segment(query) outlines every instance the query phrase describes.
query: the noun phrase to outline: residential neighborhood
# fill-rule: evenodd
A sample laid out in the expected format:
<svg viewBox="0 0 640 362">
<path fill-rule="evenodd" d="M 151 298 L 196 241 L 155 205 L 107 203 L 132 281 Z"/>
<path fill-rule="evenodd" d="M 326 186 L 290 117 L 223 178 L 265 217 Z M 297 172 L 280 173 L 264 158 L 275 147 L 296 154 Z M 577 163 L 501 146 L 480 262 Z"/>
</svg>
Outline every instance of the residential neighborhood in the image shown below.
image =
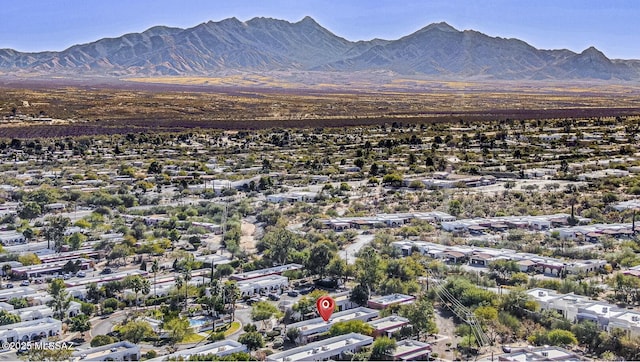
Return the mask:
<svg viewBox="0 0 640 362">
<path fill-rule="evenodd" d="M 580 142 L 586 134 L 562 133 L 562 120 L 512 122 L 498 128 L 495 122 L 459 124 L 454 133 L 438 125 L 400 124 L 342 129 L 300 129 L 241 132 L 212 131 L 172 134 L 134 134 L 58 139 L 12 140 L 1 142 L 0 299 L 0 360 L 249 360 L 283 361 L 322 360 L 586 360 L 618 357 L 632 360 L 640 345 L 640 253 L 636 215 L 638 206 L 640 158 L 633 120 L 625 124 L 601 119 L 574 121 L 576 129 L 606 129 L 611 136 Z M 326 294 L 334 299 L 335 311 L 326 322 L 318 313 L 315 301 Z M 28 347 L 38 342 L 55 342 L 59 348 L 48 350 Z M 554 137 L 535 137 L 542 130 Z"/>
</svg>

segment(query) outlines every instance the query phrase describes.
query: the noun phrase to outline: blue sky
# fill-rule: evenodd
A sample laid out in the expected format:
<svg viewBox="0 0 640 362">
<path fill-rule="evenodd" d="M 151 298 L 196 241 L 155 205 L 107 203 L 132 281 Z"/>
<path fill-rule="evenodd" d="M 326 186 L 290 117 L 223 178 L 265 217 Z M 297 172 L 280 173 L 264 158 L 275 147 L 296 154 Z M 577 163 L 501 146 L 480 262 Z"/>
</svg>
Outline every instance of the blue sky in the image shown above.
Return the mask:
<svg viewBox="0 0 640 362">
<path fill-rule="evenodd" d="M 521 39 L 538 48 L 547 49 L 569 49 L 578 53 L 590 46 L 595 46 L 611 58 L 640 59 L 640 0 L 488 0 L 482 1 L 458 0 L 201 0 L 4 0 L 0 9 L 0 48 L 11 48 L 22 51 L 62 50 L 74 44 L 90 42 L 105 37 L 115 37 L 132 32 L 140 32 L 158 24 L 186 28 L 210 20 L 217 21 L 234 16 L 243 21 L 260 16 L 296 21 L 308 15 L 335 34 L 350 40 L 368 40 L 373 38 L 394 39 L 407 35 L 431 23 L 445 21 L 459 30 L 472 29 L 493 36 Z"/>
</svg>

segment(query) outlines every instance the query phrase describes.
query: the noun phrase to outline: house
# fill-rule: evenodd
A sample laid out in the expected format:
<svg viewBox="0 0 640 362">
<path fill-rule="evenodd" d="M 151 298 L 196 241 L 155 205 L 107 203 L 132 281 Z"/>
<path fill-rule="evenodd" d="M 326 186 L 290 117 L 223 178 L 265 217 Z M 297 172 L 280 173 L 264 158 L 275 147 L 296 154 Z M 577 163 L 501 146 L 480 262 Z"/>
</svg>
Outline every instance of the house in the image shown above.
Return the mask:
<svg viewBox="0 0 640 362">
<path fill-rule="evenodd" d="M 412 304 L 417 299 L 413 296 L 397 293 L 383 296 L 370 299 L 367 304 L 369 308 L 381 310 L 387 308 L 391 306 L 397 305 Z"/>
<path fill-rule="evenodd" d="M 0 263 L 0 276 L 5 276 L 5 272 L 3 268 L 7 265 L 12 269 L 14 268 L 23 266 L 23 264 L 17 261 L 7 261 Z"/>
<path fill-rule="evenodd" d="M 65 210 L 66 206 L 66 204 L 62 203 L 52 203 L 44 205 L 44 210 L 47 211 L 54 212 L 61 211 Z"/>
<path fill-rule="evenodd" d="M 0 302 L 5 302 L 13 298 L 20 298 L 35 294 L 36 290 L 30 287 L 15 287 L 17 288 L 5 289 L 0 289 Z"/>
<path fill-rule="evenodd" d="M 26 239 L 24 235 L 15 231 L 3 231 L 1 232 L 0 233 L 0 243 L 4 246 L 14 245 L 19 244 L 24 244 L 26 243 Z"/>
<path fill-rule="evenodd" d="M 532 347 L 513 349 L 508 353 L 498 355 L 497 357 L 498 361 L 512 362 L 533 361 L 588 361 L 579 354 L 557 346 L 543 346 L 541 347 Z"/>
<path fill-rule="evenodd" d="M 206 254 L 208 255 L 203 255 L 195 257 L 195 260 L 203 263 L 203 266 L 208 268 L 212 266 L 214 266 L 231 263 L 231 260 L 227 257 L 223 255 L 215 254 Z"/>
<path fill-rule="evenodd" d="M 625 311 L 610 318 L 608 325 L 610 330 L 618 328 L 629 332 L 630 337 L 636 337 L 640 336 L 640 312 L 634 311 Z"/>
<path fill-rule="evenodd" d="M 62 271 L 69 260 L 63 260 L 46 263 L 19 267 L 12 269 L 12 274 L 19 277 L 26 278 L 30 278 L 40 276 L 47 274 L 51 274 Z M 74 260 L 81 262 L 80 263 L 80 270 L 91 270 L 94 266 L 94 261 L 89 259 L 78 258 Z"/>
<path fill-rule="evenodd" d="M 280 275 L 284 272 L 289 271 L 300 270 L 304 268 L 304 266 L 300 264 L 291 263 L 293 264 L 287 264 L 285 265 L 262 269 L 241 273 L 232 274 L 229 277 L 230 280 L 242 281 L 249 280 L 271 275 Z"/>
<path fill-rule="evenodd" d="M 194 347 L 181 350 L 165 356 L 152 359 L 148 361 L 162 361 L 171 359 L 174 360 L 187 360 L 192 356 L 197 356 L 214 355 L 218 357 L 223 357 L 235 353 L 249 351 L 245 345 L 233 340 L 227 339 L 222 341 L 206 344 L 198 345 Z"/>
<path fill-rule="evenodd" d="M 42 338 L 46 338 L 56 336 L 61 333 L 62 326 L 62 322 L 58 320 L 49 317 L 47 318 L 28 321 L 5 325 L 0 330 L 0 340 L 2 343 L 24 341 L 22 342 L 34 341 Z"/>
<path fill-rule="evenodd" d="M 403 340 L 396 342 L 396 348 L 390 356 L 394 361 L 428 361 L 431 351 L 431 345 L 427 343 L 409 339 L 407 340 Z"/>
<path fill-rule="evenodd" d="M 237 283 L 239 289 L 242 297 L 250 297 L 259 294 L 264 294 L 272 292 L 281 293 L 281 291 L 288 288 L 289 284 L 288 278 L 280 275 L 269 275 L 262 277 L 241 281 Z"/>
<path fill-rule="evenodd" d="M 326 360 L 341 360 L 345 359 L 345 354 L 350 353 L 352 354 L 358 352 L 362 347 L 370 345 L 374 342 L 372 337 L 356 333 L 351 333 L 330 338 L 317 342 L 311 343 L 282 352 L 272 354 L 266 357 L 266 361 L 273 362 L 317 361 Z"/>
<path fill-rule="evenodd" d="M 357 308 L 358 304 L 350 300 L 351 292 L 349 291 L 346 291 L 335 294 L 330 295 L 334 300 L 336 308 L 338 312 L 344 311 L 350 309 Z"/>
<path fill-rule="evenodd" d="M 316 200 L 318 196 L 318 194 L 314 192 L 305 192 L 302 191 L 298 192 L 294 192 L 273 194 L 265 196 L 268 202 L 276 203 L 287 202 L 291 203 L 298 202 L 312 202 Z"/>
<path fill-rule="evenodd" d="M 592 260 L 576 261 L 569 263 L 567 263 L 566 268 L 567 272 L 573 274 L 585 273 L 589 273 L 597 271 L 602 269 L 607 264 L 607 260 L 590 259 Z"/>
<path fill-rule="evenodd" d="M 399 332 L 403 328 L 410 327 L 410 323 L 408 319 L 403 317 L 393 315 L 386 317 L 372 320 L 367 323 L 374 329 L 373 336 L 375 338 L 382 336 L 392 337 L 395 333 Z"/>
<path fill-rule="evenodd" d="M 586 297 L 572 294 L 560 294 L 552 290 L 541 288 L 535 288 L 527 291 L 527 294 L 540 305 L 541 310 L 554 310 L 570 321 L 576 323 L 583 320 L 587 320 L 595 322 L 600 329 L 610 332 L 615 328 L 619 328 L 625 331 L 631 335 L 640 335 L 640 313 L 636 311 L 631 311 L 619 308 L 615 305 L 592 300 Z"/>
<path fill-rule="evenodd" d="M 218 224 L 203 222 L 199 222 L 195 221 L 190 223 L 192 226 L 201 227 L 208 231 L 209 232 L 211 232 L 215 234 L 222 234 L 222 226 Z"/>
<path fill-rule="evenodd" d="M 89 348 L 85 350 L 74 351 L 71 356 L 71 361 L 131 361 L 139 361 L 141 357 L 141 348 L 139 345 L 126 341 L 118 342 L 101 346 Z"/>
<path fill-rule="evenodd" d="M 379 313 L 377 310 L 363 307 L 357 307 L 359 308 L 349 309 L 342 312 L 338 312 L 333 314 L 329 321 L 325 321 L 321 318 L 316 318 L 287 325 L 287 329 L 296 328 L 300 331 L 299 342 L 305 343 L 326 332 L 330 329 L 332 325 L 338 322 L 356 320 L 360 320 L 367 322 L 378 317 Z"/>
</svg>

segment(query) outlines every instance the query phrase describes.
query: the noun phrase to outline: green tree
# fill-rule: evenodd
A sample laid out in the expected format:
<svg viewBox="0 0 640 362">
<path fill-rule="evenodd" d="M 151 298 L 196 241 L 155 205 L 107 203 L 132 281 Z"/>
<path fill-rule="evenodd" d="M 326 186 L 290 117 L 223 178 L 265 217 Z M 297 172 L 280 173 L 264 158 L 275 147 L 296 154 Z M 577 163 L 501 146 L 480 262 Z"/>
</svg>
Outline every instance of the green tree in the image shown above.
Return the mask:
<svg viewBox="0 0 640 362">
<path fill-rule="evenodd" d="M 546 338 L 548 344 L 556 346 L 564 346 L 575 345 L 579 343 L 575 335 L 570 331 L 559 329 L 555 329 L 548 332 Z"/>
<path fill-rule="evenodd" d="M 165 323 L 164 324 L 163 328 L 168 332 L 171 342 L 175 344 L 183 340 L 189 334 L 194 333 L 187 318 L 179 318 L 174 318 Z"/>
<path fill-rule="evenodd" d="M 601 332 L 597 324 L 592 321 L 584 320 L 574 325 L 570 328 L 581 345 L 587 346 L 590 351 L 594 351 L 595 347 L 599 345 L 601 341 L 599 337 Z"/>
<path fill-rule="evenodd" d="M 84 332 L 89 331 L 91 328 L 91 323 L 88 316 L 84 314 L 79 314 L 79 315 L 71 318 L 71 331 L 77 332 L 81 332 L 81 333 L 84 337 Z"/>
<path fill-rule="evenodd" d="M 148 171 L 146 171 L 150 174 L 158 174 L 162 173 L 162 166 L 159 162 L 154 160 L 155 161 L 152 161 L 148 168 Z"/>
<path fill-rule="evenodd" d="M 126 264 L 126 258 L 131 255 L 133 254 L 132 248 L 125 244 L 116 244 L 111 251 L 107 256 L 108 261 L 109 260 L 113 260 L 122 259 L 123 264 Z"/>
<path fill-rule="evenodd" d="M 81 312 L 86 315 L 89 316 L 90 316 L 95 313 L 95 308 L 96 308 L 94 304 L 83 302 L 81 302 Z"/>
<path fill-rule="evenodd" d="M 0 310 L 0 326 L 18 323 L 21 321 L 21 318 L 17 315 L 11 313 L 5 310 Z"/>
<path fill-rule="evenodd" d="M 247 348 L 251 351 L 264 347 L 265 343 L 262 335 L 258 332 L 249 332 L 243 334 L 239 336 L 238 341 L 239 342 L 247 346 Z"/>
<path fill-rule="evenodd" d="M 32 220 L 33 219 L 38 217 L 42 214 L 42 210 L 40 205 L 38 203 L 32 202 L 26 202 L 22 207 L 18 213 L 18 216 L 22 219 Z"/>
<path fill-rule="evenodd" d="M 456 199 L 449 201 L 449 206 L 448 211 L 450 215 L 456 216 L 460 215 L 462 211 L 462 205 L 460 201 L 461 200 Z"/>
<path fill-rule="evenodd" d="M 374 330 L 372 326 L 361 320 L 351 320 L 347 321 L 343 321 L 337 322 L 332 325 L 329 330 L 329 334 L 332 336 L 336 336 L 341 335 L 352 333 L 358 333 L 369 336 L 373 335 Z"/>
<path fill-rule="evenodd" d="M 351 301 L 361 306 L 362 306 L 366 305 L 369 299 L 370 295 L 368 287 L 361 284 L 357 284 L 353 289 L 350 296 L 350 301 Z"/>
<path fill-rule="evenodd" d="M 367 297 L 371 295 L 373 291 L 377 290 L 377 287 L 383 278 L 383 265 L 379 254 L 375 249 L 370 246 L 366 246 L 360 251 L 355 263 L 357 272 L 356 279 L 367 291 Z"/>
<path fill-rule="evenodd" d="M 531 299 L 529 295 L 525 293 L 522 289 L 513 289 L 508 293 L 503 294 L 501 304 L 503 310 L 517 317 L 523 318 L 529 316 L 529 312 L 537 310 L 537 305 Z"/>
<path fill-rule="evenodd" d="M 57 278 L 52 280 L 48 287 L 48 291 L 52 298 L 47 304 L 53 309 L 54 314 L 54 318 L 61 320 L 65 319 L 71 301 L 71 297 L 66 290 L 66 287 L 63 280 Z"/>
<path fill-rule="evenodd" d="M 392 186 L 393 187 L 400 187 L 402 184 L 403 179 L 402 175 L 395 173 L 392 173 L 384 175 L 383 180 L 382 179 L 383 184 Z"/>
<path fill-rule="evenodd" d="M 321 279 L 324 277 L 326 269 L 330 262 L 336 255 L 334 248 L 335 248 L 335 244 L 326 240 L 320 242 L 313 245 L 310 250 L 309 257 L 307 264 L 307 269 L 313 274 L 319 275 Z"/>
<path fill-rule="evenodd" d="M 32 253 L 25 253 L 27 254 L 23 254 L 18 257 L 18 261 L 24 265 L 25 266 L 35 265 L 40 264 L 42 263 L 40 259 L 36 254 Z"/>
<path fill-rule="evenodd" d="M 371 351 L 371 357 L 370 355 L 371 360 L 391 360 L 391 356 L 396 348 L 396 342 L 395 340 L 385 336 L 383 336 L 376 339 L 373 344 Z"/>
<path fill-rule="evenodd" d="M 293 343 L 297 343 L 297 341 L 301 334 L 301 332 L 298 328 L 294 327 L 292 328 L 288 328 L 286 334 L 287 339 Z"/>
<path fill-rule="evenodd" d="M 299 251 L 304 248 L 305 244 L 301 237 L 297 234 L 284 228 L 279 227 L 267 232 L 261 240 L 257 243 L 256 247 L 259 252 L 264 252 L 264 256 L 267 260 L 275 263 L 282 266 L 291 260 L 291 253 L 295 251 Z"/>
<path fill-rule="evenodd" d="M 33 239 L 35 235 L 35 233 L 33 229 L 29 227 L 28 227 L 24 229 L 22 233 L 26 240 L 29 241 Z"/>
<path fill-rule="evenodd" d="M 438 332 L 438 329 L 435 320 L 434 310 L 431 301 L 426 298 L 426 296 L 420 296 L 414 303 L 402 306 L 399 310 L 398 314 L 408 319 L 417 333 L 419 339 L 422 334 L 434 334 Z"/>
<path fill-rule="evenodd" d="M 28 307 L 28 303 L 27 299 L 23 297 L 17 298 L 18 297 L 13 297 L 7 302 L 10 304 L 16 309 L 20 309 Z"/>
<path fill-rule="evenodd" d="M 157 259 L 154 259 L 151 266 L 151 270 L 153 274 L 154 278 L 154 297 L 157 297 L 156 285 L 156 281 L 157 273 L 159 270 L 159 264 Z"/>
<path fill-rule="evenodd" d="M 232 321 L 235 320 L 235 316 L 236 302 L 241 297 L 241 292 L 237 285 L 236 281 L 226 281 L 223 287 L 224 294 L 224 302 L 228 305 L 232 312 Z"/>
<path fill-rule="evenodd" d="M 88 238 L 84 235 L 80 233 L 76 232 L 71 235 L 67 240 L 67 245 L 68 243 L 72 251 L 73 250 L 78 250 L 81 246 L 87 239 Z"/>
<path fill-rule="evenodd" d="M 256 303 L 252 306 L 251 316 L 252 320 L 258 322 L 258 321 L 262 323 L 264 328 L 266 328 L 265 321 L 269 320 L 272 318 L 279 318 L 282 314 L 278 308 L 273 304 L 269 302 L 265 301 L 261 301 Z"/>
<path fill-rule="evenodd" d="M 98 335 L 93 337 L 90 343 L 91 347 L 97 347 L 109 344 L 114 343 L 118 340 L 110 336 L 106 335 Z"/>
<path fill-rule="evenodd" d="M 122 338 L 136 344 L 144 340 L 156 337 L 156 333 L 154 331 L 152 327 L 148 322 L 140 320 L 133 320 L 128 322 L 124 325 L 118 328 L 118 332 L 121 334 Z"/>
<path fill-rule="evenodd" d="M 69 225 L 71 225 L 71 220 L 67 217 L 57 216 L 53 216 L 46 219 L 48 225 L 44 228 L 43 233 L 48 243 L 47 248 L 51 249 L 50 248 L 50 242 L 53 240 L 56 252 L 61 250 L 62 244 L 64 240 L 64 232 Z"/>
<path fill-rule="evenodd" d="M 136 306 L 138 305 L 138 294 L 141 293 L 145 295 L 149 294 L 150 290 L 150 283 L 148 279 L 144 278 L 139 275 L 132 276 L 128 276 L 123 279 L 122 283 L 124 284 L 125 288 L 129 288 L 133 290 L 135 294 Z"/>
<path fill-rule="evenodd" d="M 26 355 L 22 357 L 28 361 L 69 361 L 72 353 L 74 349 L 68 348 L 53 349 L 45 348 L 29 348 Z"/>
</svg>

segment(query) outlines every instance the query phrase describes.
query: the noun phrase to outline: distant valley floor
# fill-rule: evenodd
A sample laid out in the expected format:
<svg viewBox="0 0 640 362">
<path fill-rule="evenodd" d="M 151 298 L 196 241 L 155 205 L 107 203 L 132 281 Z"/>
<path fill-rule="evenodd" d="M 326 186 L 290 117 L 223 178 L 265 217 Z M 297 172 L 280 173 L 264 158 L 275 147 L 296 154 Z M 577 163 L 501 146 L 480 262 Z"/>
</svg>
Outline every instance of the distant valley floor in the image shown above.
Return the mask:
<svg viewBox="0 0 640 362">
<path fill-rule="evenodd" d="M 635 115 L 640 114 L 640 86 L 633 84 L 612 84 L 600 82 L 559 82 L 451 81 L 397 78 L 387 74 L 368 74 L 340 78 L 339 73 L 295 74 L 235 74 L 216 77 L 184 77 L 120 79 L 112 78 L 96 78 L 78 79 L 63 77 L 52 78 L 0 76 L 0 138 L 26 138 L 149 132 L 174 132 L 196 128 L 236 130 L 273 128 L 336 127 L 399 123 L 430 123 L 434 122 L 521 119 L 585 118 Z"/>
</svg>

